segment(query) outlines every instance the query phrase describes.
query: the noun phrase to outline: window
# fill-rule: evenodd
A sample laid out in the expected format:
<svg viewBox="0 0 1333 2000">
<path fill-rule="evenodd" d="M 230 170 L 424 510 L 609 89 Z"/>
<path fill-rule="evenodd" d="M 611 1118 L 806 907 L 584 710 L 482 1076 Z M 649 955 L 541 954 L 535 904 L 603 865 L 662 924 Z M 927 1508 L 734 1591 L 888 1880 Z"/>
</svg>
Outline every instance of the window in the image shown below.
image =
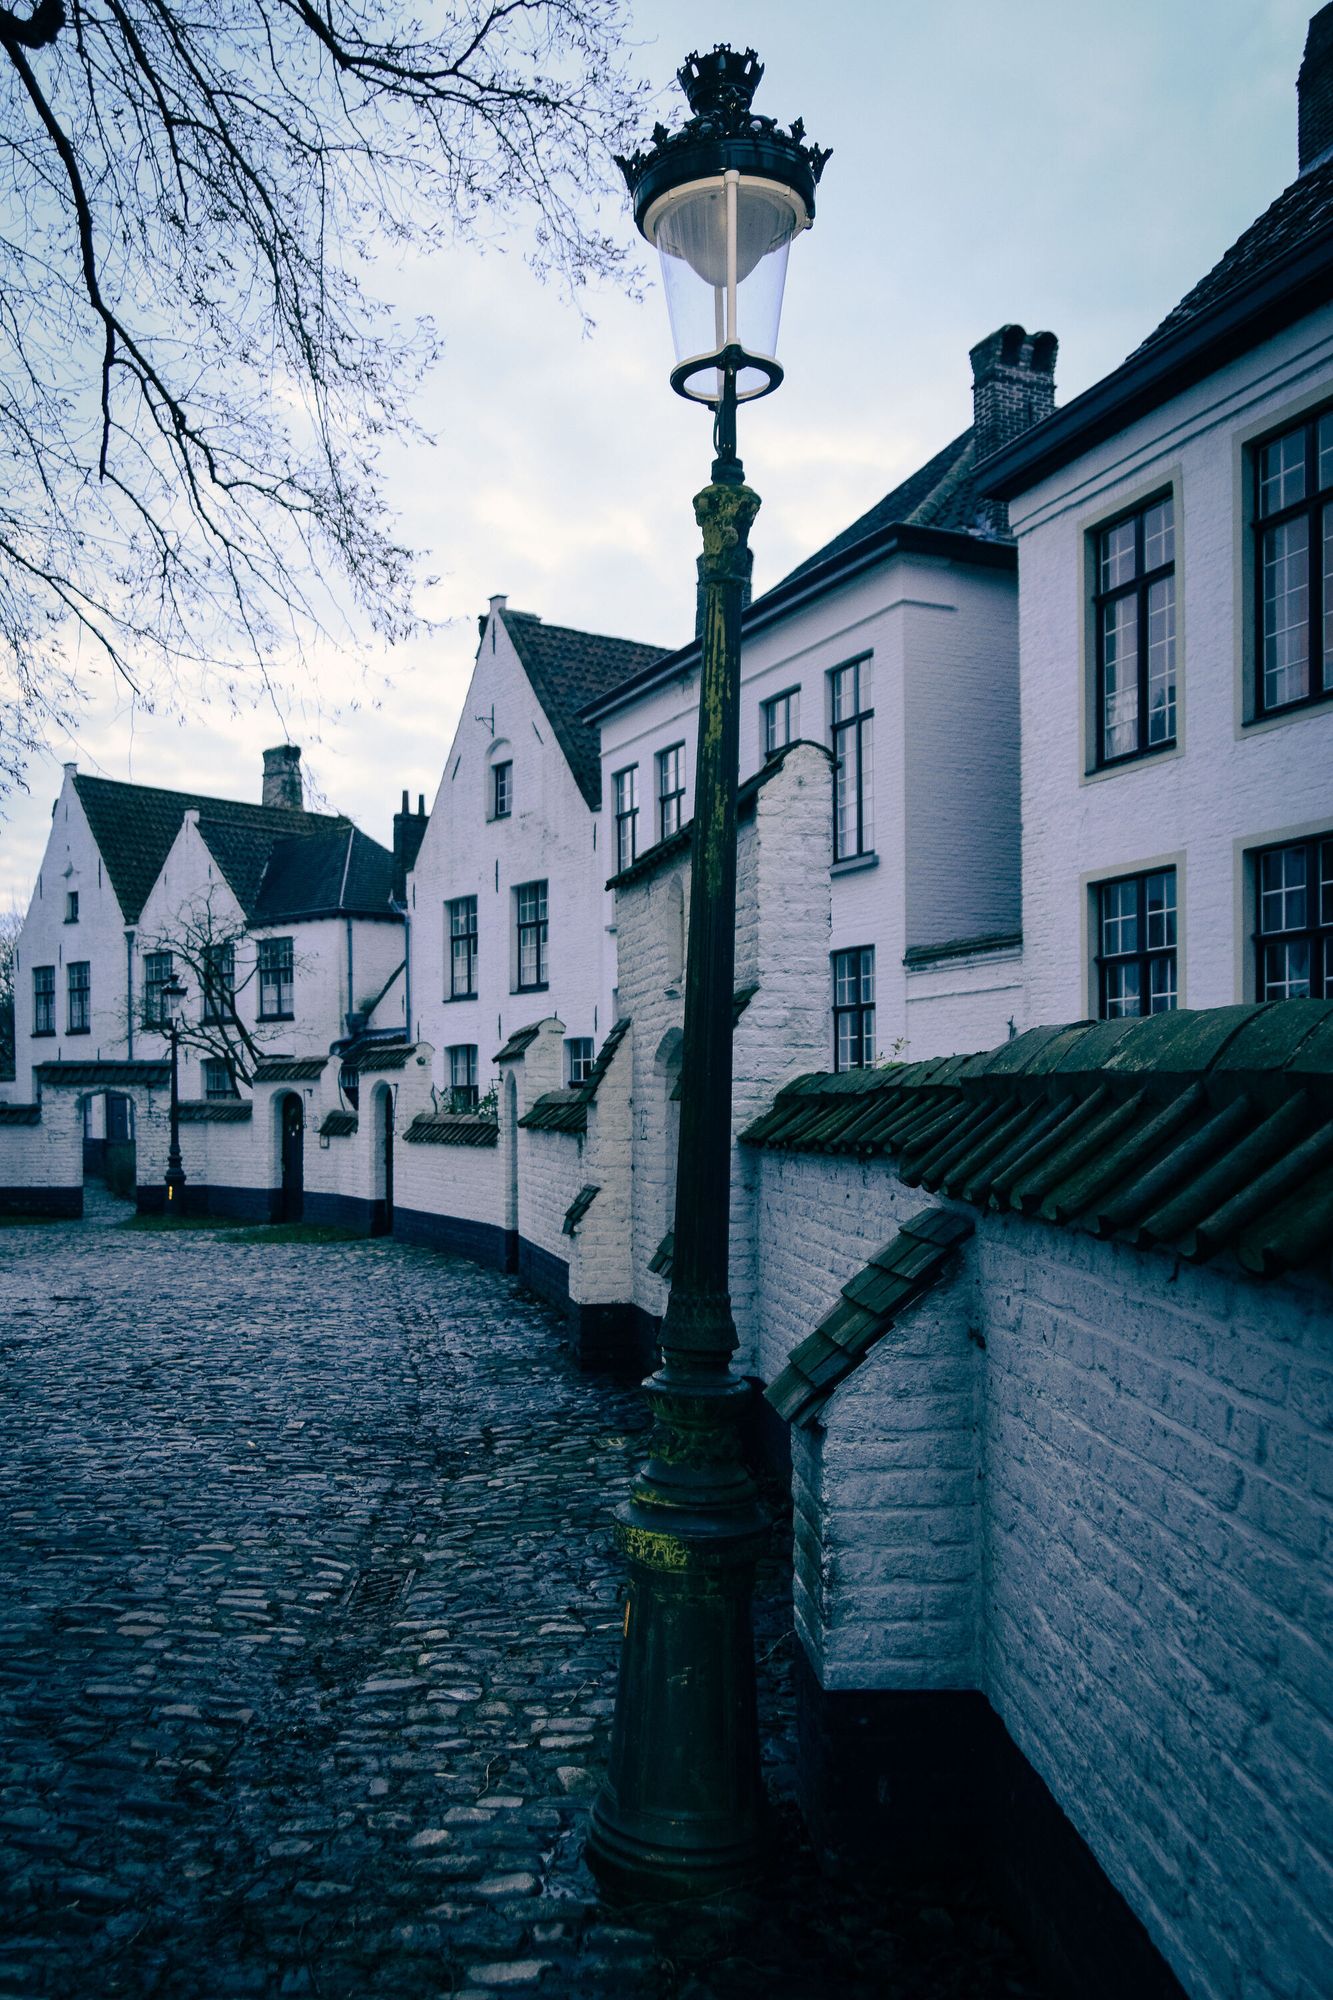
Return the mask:
<svg viewBox="0 0 1333 2000">
<path fill-rule="evenodd" d="M 682 824 L 685 785 L 684 770 L 684 743 L 678 743 L 657 753 L 659 814 L 659 838 L 664 839 L 679 830 Z"/>
<path fill-rule="evenodd" d="M 632 865 L 637 853 L 637 826 L 638 808 L 637 785 L 638 769 L 633 766 L 614 775 L 616 873 Z"/>
<path fill-rule="evenodd" d="M 90 1033 L 90 961 L 78 961 L 67 964 L 67 1031 L 70 1035 Z"/>
<path fill-rule="evenodd" d="M 144 1024 L 149 1027 L 161 1027 L 166 1017 L 166 1004 L 163 998 L 163 990 L 173 978 L 173 954 L 169 951 L 146 952 L 144 959 Z"/>
<path fill-rule="evenodd" d="M 517 991 L 544 989 L 548 982 L 548 921 L 547 882 L 541 881 L 520 886 L 515 890 L 517 927 Z"/>
<path fill-rule="evenodd" d="M 1258 665 L 1255 694 L 1256 714 L 1263 715 L 1333 696 L 1333 411 L 1328 411 L 1260 446 L 1255 453 L 1256 591 L 1258 619 Z"/>
<path fill-rule="evenodd" d="M 875 1057 L 874 947 L 857 947 L 832 954 L 833 991 L 834 1053 L 835 1069 L 841 1071 L 870 1064 Z"/>
<path fill-rule="evenodd" d="M 772 756 L 797 738 L 799 727 L 799 689 L 793 688 L 761 703 L 761 739 L 763 755 L 767 758 Z"/>
<path fill-rule="evenodd" d="M 834 788 L 834 862 L 873 852 L 873 804 L 871 662 L 868 656 L 835 669 L 830 675 L 832 738 L 835 761 Z"/>
<path fill-rule="evenodd" d="M 594 1062 L 594 1045 L 591 1037 L 567 1038 L 565 1043 L 567 1070 L 567 1082 L 570 1087 L 583 1084 L 589 1077 Z"/>
<path fill-rule="evenodd" d="M 448 921 L 449 951 L 449 978 L 448 999 L 476 998 L 478 941 L 477 897 L 469 896 L 451 900 L 446 906 Z"/>
<path fill-rule="evenodd" d="M 33 968 L 33 1036 L 54 1036 L 56 1032 L 55 1007 L 55 966 L 39 966 Z"/>
<path fill-rule="evenodd" d="M 71 924 L 79 922 L 79 891 L 67 891 L 66 898 L 65 923 Z"/>
<path fill-rule="evenodd" d="M 209 1058 L 201 1062 L 205 1098 L 210 1101 L 228 1100 L 236 1098 L 238 1094 L 231 1066 L 225 1059 Z"/>
<path fill-rule="evenodd" d="M 508 760 L 492 765 L 491 818 L 498 819 L 511 816 L 513 788 L 512 773 L 512 761 Z"/>
<path fill-rule="evenodd" d="M 214 1022 L 230 1018 L 234 1008 L 235 982 L 235 942 L 229 941 L 204 945 L 201 955 L 201 967 L 203 978 L 203 1000 L 202 1017 L 205 1021 Z"/>
<path fill-rule="evenodd" d="M 479 1098 L 478 1081 L 478 1045 L 453 1045 L 447 1051 L 450 1075 L 450 1107 L 454 1112 L 475 1108 Z"/>
<path fill-rule="evenodd" d="M 1177 1005 L 1177 938 L 1176 871 L 1172 868 L 1104 882 L 1097 887 L 1099 1017 L 1109 1019 L 1173 1010 Z"/>
<path fill-rule="evenodd" d="M 1260 1000 L 1292 998 L 1333 998 L 1333 839 L 1332 835 L 1264 850 L 1256 855 L 1256 997 Z"/>
<path fill-rule="evenodd" d="M 258 947 L 259 993 L 259 1019 L 289 1019 L 293 1017 L 293 946 L 291 938 L 270 938 L 261 940 Z"/>
<path fill-rule="evenodd" d="M 1099 767 L 1174 744 L 1176 737 L 1176 673 L 1174 501 L 1168 493 L 1097 532 L 1095 613 L 1097 638 L 1096 756 Z"/>
</svg>

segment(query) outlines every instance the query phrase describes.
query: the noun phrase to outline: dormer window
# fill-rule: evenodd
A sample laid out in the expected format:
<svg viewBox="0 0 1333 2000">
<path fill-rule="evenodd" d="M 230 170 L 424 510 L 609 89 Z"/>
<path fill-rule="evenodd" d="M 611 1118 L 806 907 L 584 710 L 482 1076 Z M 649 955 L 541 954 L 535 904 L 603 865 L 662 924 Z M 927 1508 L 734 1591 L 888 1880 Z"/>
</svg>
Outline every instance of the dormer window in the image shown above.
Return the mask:
<svg viewBox="0 0 1333 2000">
<path fill-rule="evenodd" d="M 491 818 L 498 819 L 511 816 L 513 791 L 512 761 L 507 760 L 492 765 Z"/>
</svg>

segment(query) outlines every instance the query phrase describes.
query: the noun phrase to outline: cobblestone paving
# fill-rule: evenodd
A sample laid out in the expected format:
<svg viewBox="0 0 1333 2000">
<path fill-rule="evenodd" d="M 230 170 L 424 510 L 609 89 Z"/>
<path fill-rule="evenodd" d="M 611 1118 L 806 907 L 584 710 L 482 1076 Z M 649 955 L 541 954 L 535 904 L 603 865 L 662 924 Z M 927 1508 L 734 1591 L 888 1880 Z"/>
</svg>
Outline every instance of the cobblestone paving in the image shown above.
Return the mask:
<svg viewBox="0 0 1333 2000">
<path fill-rule="evenodd" d="M 755 1995 L 1016 1995 L 1037 1991 L 981 1906 L 925 1907 L 817 1875 L 792 1813 L 783 1577 L 774 1563 L 760 1617 L 767 1764 L 787 1844 L 769 1896 L 700 1918 L 602 1909 L 580 1855 L 589 1796 L 605 1757 L 619 1632 L 618 1573 L 605 1524 L 641 1446 L 638 1395 L 576 1372 L 553 1316 L 499 1276 L 387 1242 L 316 1244 L 49 1224 L 0 1230 L 0 1489 L 7 1529 L 0 1551 L 0 1864 L 5 1886 L 2 1996 L 459 1996 L 487 2000 L 502 1991 L 719 2000 Z"/>
</svg>

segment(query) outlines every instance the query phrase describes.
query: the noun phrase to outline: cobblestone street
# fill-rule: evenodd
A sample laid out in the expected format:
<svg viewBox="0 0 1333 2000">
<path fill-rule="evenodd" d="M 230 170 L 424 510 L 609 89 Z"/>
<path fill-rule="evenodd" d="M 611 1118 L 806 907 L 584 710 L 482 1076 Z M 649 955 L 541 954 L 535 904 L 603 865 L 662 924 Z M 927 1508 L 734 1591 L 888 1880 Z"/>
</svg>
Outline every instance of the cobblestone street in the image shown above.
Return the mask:
<svg viewBox="0 0 1333 2000">
<path fill-rule="evenodd" d="M 766 1756 L 786 1847 L 771 1894 L 704 1924 L 600 1908 L 581 1857 L 586 1811 L 606 1750 L 621 1617 L 606 1518 L 639 1453 L 639 1396 L 574 1369 L 555 1317 L 500 1276 L 388 1242 L 262 1241 L 263 1232 L 154 1231 L 66 1224 L 0 1230 L 4 1516 L 0 1726 L 0 1847 L 6 1884 L 2 1995 L 485 1995 L 508 1989 L 568 1995 L 1010 1995 L 1036 1992 L 984 1908 L 911 1906 L 817 1874 L 791 1811 L 785 1582 L 775 1561 L 760 1609 Z"/>
</svg>

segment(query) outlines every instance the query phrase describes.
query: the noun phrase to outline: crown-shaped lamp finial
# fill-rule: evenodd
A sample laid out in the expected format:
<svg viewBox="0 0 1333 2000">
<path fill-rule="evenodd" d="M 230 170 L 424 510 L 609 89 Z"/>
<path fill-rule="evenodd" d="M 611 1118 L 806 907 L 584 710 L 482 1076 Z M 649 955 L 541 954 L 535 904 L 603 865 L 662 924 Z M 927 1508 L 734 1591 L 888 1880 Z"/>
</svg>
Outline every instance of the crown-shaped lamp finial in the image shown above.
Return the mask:
<svg viewBox="0 0 1333 2000">
<path fill-rule="evenodd" d="M 764 73 L 764 67 L 753 49 L 734 51 L 729 46 L 718 44 L 707 54 L 691 53 L 677 73 L 677 79 L 696 118 L 711 113 L 742 115 L 748 110 Z"/>
</svg>

